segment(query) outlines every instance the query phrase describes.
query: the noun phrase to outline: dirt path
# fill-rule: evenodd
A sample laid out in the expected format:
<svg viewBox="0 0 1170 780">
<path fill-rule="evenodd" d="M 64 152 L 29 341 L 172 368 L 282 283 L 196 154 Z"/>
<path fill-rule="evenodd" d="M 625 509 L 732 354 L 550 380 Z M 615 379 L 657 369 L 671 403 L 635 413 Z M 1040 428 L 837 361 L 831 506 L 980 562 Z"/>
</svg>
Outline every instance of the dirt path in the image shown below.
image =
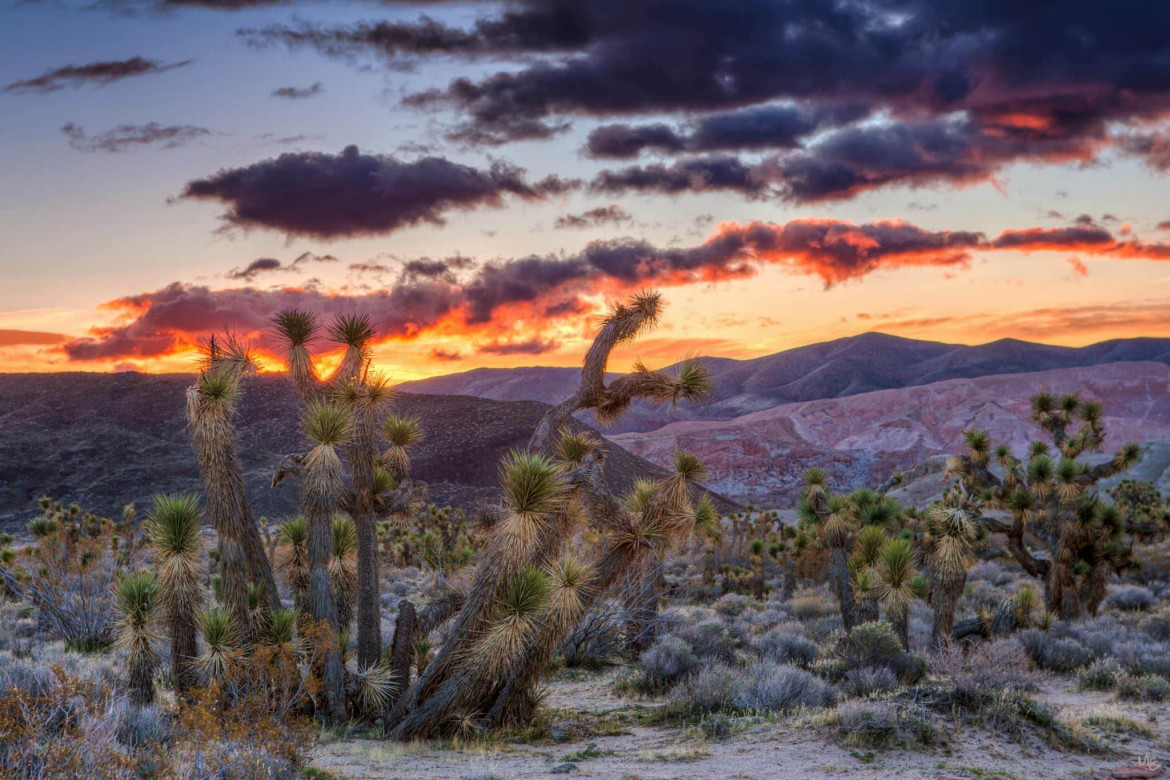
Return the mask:
<svg viewBox="0 0 1170 780">
<path fill-rule="evenodd" d="M 1092 770 L 1122 765 L 1127 758 L 1100 758 L 1058 751 L 1041 743 L 1020 745 L 971 726 L 952 734 L 947 744 L 924 750 L 855 751 L 840 745 L 794 717 L 778 723 L 762 723 L 719 740 L 706 739 L 698 729 L 639 725 L 638 713 L 658 705 L 653 702 L 633 702 L 608 695 L 611 673 L 577 680 L 551 682 L 548 706 L 560 717 L 580 713 L 628 723 L 620 735 L 587 737 L 567 743 L 469 745 L 456 749 L 424 743 L 404 745 L 372 740 L 325 741 L 316 750 L 313 765 L 343 778 L 540 778 L 560 776 L 554 770 L 570 764 L 566 777 L 663 779 L 709 777 L 721 780 L 822 777 L 882 778 L 935 778 L 939 775 L 978 778 L 1089 778 Z M 1165 758 L 1168 736 L 1165 723 L 1148 722 L 1159 714 L 1152 707 L 1127 707 L 1125 712 L 1148 723 L 1155 731 L 1151 738 L 1121 737 L 1114 742 L 1117 750 L 1130 759 L 1153 755 Z M 1072 713 L 1108 705 L 1109 694 L 1080 694 L 1067 685 L 1055 684 L 1039 696 Z"/>
</svg>

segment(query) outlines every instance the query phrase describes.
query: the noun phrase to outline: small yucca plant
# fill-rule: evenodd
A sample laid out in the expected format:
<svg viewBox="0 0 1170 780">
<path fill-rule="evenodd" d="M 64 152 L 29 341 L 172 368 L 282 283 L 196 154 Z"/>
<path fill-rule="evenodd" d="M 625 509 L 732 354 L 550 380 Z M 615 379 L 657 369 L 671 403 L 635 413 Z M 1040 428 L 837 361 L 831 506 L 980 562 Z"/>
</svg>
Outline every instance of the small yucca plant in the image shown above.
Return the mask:
<svg viewBox="0 0 1170 780">
<path fill-rule="evenodd" d="M 395 689 L 394 675 L 390 668 L 379 662 L 372 665 L 358 669 L 353 676 L 353 686 L 360 711 L 368 717 L 375 717 L 386 710 Z"/>
<path fill-rule="evenodd" d="M 120 615 L 119 635 L 116 645 L 127 654 L 128 685 L 131 701 L 137 704 L 151 703 L 154 698 L 154 674 L 158 661 L 158 656 L 155 646 L 159 638 L 154 626 L 155 609 L 158 603 L 158 582 L 153 572 L 143 571 L 128 575 L 117 583 L 115 597 L 116 605 Z"/>
<path fill-rule="evenodd" d="M 177 691 L 184 692 L 196 683 L 194 664 L 197 653 L 195 616 L 203 601 L 203 549 L 200 536 L 203 518 L 197 495 L 156 495 L 145 528 L 155 552 L 159 591 L 171 639 L 172 676 Z"/>
<path fill-rule="evenodd" d="M 214 608 L 199 612 L 197 620 L 204 642 L 204 649 L 198 660 L 199 665 L 210 681 L 222 680 L 239 660 L 241 656 L 239 648 L 239 633 L 230 615 L 222 609 Z"/>
</svg>

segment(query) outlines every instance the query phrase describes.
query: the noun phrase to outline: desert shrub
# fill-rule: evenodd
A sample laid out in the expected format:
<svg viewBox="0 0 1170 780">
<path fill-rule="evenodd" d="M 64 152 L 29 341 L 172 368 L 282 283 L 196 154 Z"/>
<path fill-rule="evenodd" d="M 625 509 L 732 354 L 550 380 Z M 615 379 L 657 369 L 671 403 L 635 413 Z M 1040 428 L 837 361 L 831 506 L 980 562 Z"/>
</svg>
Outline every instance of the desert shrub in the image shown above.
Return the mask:
<svg viewBox="0 0 1170 780">
<path fill-rule="evenodd" d="M 63 639 L 70 648 L 85 652 L 107 648 L 114 640 L 117 616 L 112 595 L 115 585 L 126 570 L 137 545 L 132 536 L 121 533 L 110 520 L 45 502 L 45 515 L 29 524 L 37 539 L 10 561 L 0 564 L 0 577 L 12 593 L 35 608 L 40 626 L 55 638 Z"/>
<path fill-rule="evenodd" d="M 657 689 L 666 689 L 685 676 L 699 668 L 699 661 L 686 641 L 671 635 L 666 635 L 657 640 L 654 645 L 641 655 L 641 661 L 648 688 Z"/>
<path fill-rule="evenodd" d="M 1123 675 L 1117 679 L 1117 689 L 1118 697 L 1125 700 L 1162 702 L 1170 698 L 1170 681 L 1155 675 Z"/>
<path fill-rule="evenodd" d="M 963 706 L 980 706 L 999 694 L 1035 690 L 1038 675 L 1030 668 L 1028 657 L 1018 642 L 1008 639 L 975 645 L 967 649 L 962 645 L 951 645 L 935 654 L 931 661 L 932 670 L 941 680 L 952 685 L 954 699 Z"/>
<path fill-rule="evenodd" d="M 806 668 L 815 661 L 819 653 L 819 648 L 814 642 L 803 637 L 792 635 L 777 627 L 755 641 L 755 647 L 765 658 L 780 663 L 786 663 Z"/>
<path fill-rule="evenodd" d="M 744 595 L 733 593 L 728 593 L 715 602 L 713 607 L 718 614 L 728 617 L 738 617 L 743 614 L 752 602 L 750 598 Z"/>
<path fill-rule="evenodd" d="M 733 724 L 733 719 L 729 715 L 717 712 L 704 716 L 701 720 L 699 726 L 704 736 L 708 739 L 723 739 L 731 735 Z"/>
<path fill-rule="evenodd" d="M 858 668 L 883 667 L 890 669 L 901 682 L 909 684 L 920 680 L 925 671 L 925 662 L 902 649 L 902 646 L 890 625 L 884 622 L 871 622 L 854 627 L 849 633 L 838 640 L 833 652 L 841 665 L 842 674 Z"/>
<path fill-rule="evenodd" d="M 568 667 L 596 666 L 607 663 L 621 653 L 624 647 L 624 615 L 618 604 L 608 601 L 589 611 L 566 637 L 560 648 L 560 653 Z"/>
<path fill-rule="evenodd" d="M 798 708 L 820 708 L 831 705 L 835 699 L 835 693 L 831 686 L 809 673 L 796 667 L 765 662 L 759 662 L 747 668 L 739 682 L 739 688 L 734 699 L 734 705 L 737 709 L 759 713 L 783 712 Z"/>
<path fill-rule="evenodd" d="M 141 748 L 151 746 L 160 746 L 170 742 L 173 736 L 173 720 L 170 714 L 157 704 L 138 706 L 133 705 L 122 699 L 110 713 L 118 724 L 116 738 L 119 743 L 130 748 Z"/>
<path fill-rule="evenodd" d="M 715 664 L 703 668 L 688 677 L 672 691 L 672 700 L 683 705 L 693 712 L 703 714 L 732 709 L 739 687 L 735 672 L 730 668 L 722 664 Z"/>
<path fill-rule="evenodd" d="M 1015 580 L 1017 575 L 1008 569 L 1001 562 L 994 560 L 983 560 L 974 564 L 969 570 L 968 579 L 973 582 L 984 581 L 996 587 L 1001 588 L 1010 584 Z"/>
<path fill-rule="evenodd" d="M 1036 629 L 1028 629 L 1018 634 L 1018 638 L 1032 662 L 1041 669 L 1059 672 L 1072 672 L 1089 664 L 1093 659 L 1093 653 L 1079 642 L 1072 638 L 1062 637 Z"/>
<path fill-rule="evenodd" d="M 1106 691 L 1111 690 L 1115 687 L 1122 672 L 1121 668 L 1113 658 L 1100 658 L 1077 673 L 1077 689 L 1083 691 Z"/>
<path fill-rule="evenodd" d="M 1162 613 L 1158 613 L 1143 618 L 1140 624 L 1140 630 L 1148 636 L 1156 640 L 1163 642 L 1170 641 L 1170 614 Z"/>
<path fill-rule="evenodd" d="M 789 603 L 792 614 L 801 621 L 807 621 L 829 616 L 838 613 L 837 604 L 830 598 L 816 591 L 804 591 L 794 596 Z"/>
<path fill-rule="evenodd" d="M 887 667 L 882 666 L 878 667 L 865 667 L 847 671 L 843 683 L 844 690 L 853 697 L 866 697 L 890 691 L 898 686 L 897 676 Z"/>
<path fill-rule="evenodd" d="M 901 706 L 892 702 L 861 701 L 855 700 L 841 704 L 836 713 L 836 720 L 840 735 L 845 743 L 852 747 L 871 750 L 897 746 L 910 747 L 932 744 L 938 739 L 937 730 L 929 713 L 925 709 L 913 705 Z"/>
<path fill-rule="evenodd" d="M 704 660 L 715 660 L 727 663 L 733 662 L 739 642 L 732 632 L 732 627 L 719 619 L 707 619 L 689 623 L 682 623 L 672 628 L 672 633 L 689 644 L 695 656 Z"/>
<path fill-rule="evenodd" d="M 1170 680 L 1170 643 L 1138 639 L 1129 639 L 1115 643 L 1113 647 L 1113 656 L 1122 667 L 1130 674 L 1138 675 L 1153 674 Z"/>
<path fill-rule="evenodd" d="M 1104 606 L 1113 609 L 1132 612 L 1141 611 L 1146 611 L 1155 607 L 1158 603 L 1158 599 L 1150 589 L 1140 585 L 1122 585 L 1112 589 L 1104 600 Z"/>
</svg>

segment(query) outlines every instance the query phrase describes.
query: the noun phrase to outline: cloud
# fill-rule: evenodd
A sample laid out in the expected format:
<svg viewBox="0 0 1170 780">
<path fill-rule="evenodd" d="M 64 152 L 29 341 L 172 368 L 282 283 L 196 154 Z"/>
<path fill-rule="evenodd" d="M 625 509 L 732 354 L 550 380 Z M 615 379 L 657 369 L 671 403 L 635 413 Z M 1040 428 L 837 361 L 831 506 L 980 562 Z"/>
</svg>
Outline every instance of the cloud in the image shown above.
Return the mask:
<svg viewBox="0 0 1170 780">
<path fill-rule="evenodd" d="M 63 334 L 47 332 L 7 329 L 0 329 L 0 348 L 18 346 L 56 345 L 68 341 L 69 337 Z"/>
<path fill-rule="evenodd" d="M 744 164 L 734 156 L 713 157 L 683 160 L 670 165 L 658 164 L 643 166 L 634 166 L 619 170 L 605 170 L 598 174 L 590 185 L 592 191 L 610 194 L 632 192 L 674 195 L 685 192 L 731 191 L 752 198 L 763 196 L 768 189 L 768 182 L 760 167 Z"/>
<path fill-rule="evenodd" d="M 164 149 L 178 148 L 200 138 L 211 135 L 211 131 L 206 128 L 191 125 L 161 126 L 157 123 L 152 122 L 144 125 L 124 124 L 99 135 L 87 135 L 82 127 L 73 123 L 68 123 L 61 128 L 71 147 L 81 152 L 96 152 L 119 153 L 135 148 L 154 146 Z"/>
<path fill-rule="evenodd" d="M 370 54 L 399 69 L 433 58 L 475 62 L 475 73 L 405 98 L 407 106 L 455 109 L 459 114 L 458 137 L 493 143 L 551 137 L 577 116 L 608 121 L 590 134 L 586 151 L 597 157 L 628 160 L 643 152 L 706 156 L 684 166 L 610 172 L 598 183 L 603 189 L 672 193 L 718 189 L 759 197 L 766 181 L 769 194 L 799 203 L 843 199 L 885 186 L 967 185 L 990 180 L 1009 164 L 1089 163 L 1117 145 L 1161 171 L 1170 167 L 1164 132 L 1117 133 L 1117 125 L 1151 126 L 1170 112 L 1170 61 L 1160 31 L 1170 27 L 1170 6 L 1160 0 L 1127 0 L 1122 8 L 1087 0 L 1029 6 L 1024 13 L 1000 3 L 929 3 L 918 0 L 861 0 L 845 3 L 811 3 L 804 0 L 744 0 L 729 14 L 725 0 L 697 0 L 683 4 L 613 0 L 513 0 L 484 11 L 475 21 L 458 27 L 423 15 L 418 20 L 336 26 L 306 23 L 241 31 L 252 43 L 311 47 L 328 56 L 350 59 Z M 739 184 L 710 185 L 718 177 L 686 176 L 728 152 L 762 152 L 766 160 L 740 160 Z M 630 116 L 659 118 L 637 125 L 612 122 Z M 862 116 L 876 121 L 855 125 Z"/>
<path fill-rule="evenodd" d="M 966 267 L 978 253 L 1076 252 L 1078 256 L 1138 260 L 1170 261 L 1170 244 L 1116 237 L 1100 225 L 1007 230 L 992 238 L 980 232 L 926 229 L 898 219 L 859 223 L 830 219 L 795 219 L 783 223 L 757 222 L 720 224 L 702 243 L 687 247 L 662 247 L 631 238 L 591 241 L 573 255 L 523 257 L 476 264 L 467 257 L 413 259 L 394 266 L 378 264 L 378 271 L 400 273 L 387 288 L 363 294 L 333 294 L 312 286 L 260 290 L 252 287 L 220 290 L 177 282 L 161 289 L 112 301 L 107 307 L 120 313 L 119 323 L 62 345 L 68 358 L 79 361 L 169 354 L 224 326 L 264 338 L 268 321 L 278 309 L 293 306 L 330 316 L 341 312 L 369 314 L 383 339 L 410 339 L 428 331 L 490 337 L 489 350 L 518 350 L 525 340 L 513 341 L 517 323 L 539 329 L 558 319 L 579 320 L 594 307 L 582 297 L 610 296 L 645 287 L 668 287 L 749 278 L 768 266 L 819 279 L 828 287 L 879 272 L 927 266 L 952 271 Z M 252 275 L 280 269 L 267 262 Z M 555 348 L 545 339 L 543 351 Z"/>
<path fill-rule="evenodd" d="M 569 214 L 558 217 L 553 226 L 558 229 L 595 227 L 605 224 L 617 224 L 629 221 L 633 218 L 619 205 L 613 205 L 595 208 L 579 214 Z"/>
<path fill-rule="evenodd" d="M 560 342 L 554 339 L 543 339 L 536 337 L 528 340 L 507 342 L 494 341 L 477 347 L 477 352 L 482 354 L 503 355 L 538 355 L 553 351 L 561 346 Z"/>
<path fill-rule="evenodd" d="M 320 82 L 315 82 L 310 87 L 302 88 L 291 86 L 282 87 L 275 89 L 271 92 L 271 97 L 293 100 L 298 100 L 310 98 L 325 92 Z"/>
<path fill-rule="evenodd" d="M 430 357 L 434 360 L 442 362 L 455 362 L 463 360 L 463 356 L 459 351 L 453 350 L 448 350 L 436 347 L 431 349 L 429 353 Z"/>
<path fill-rule="evenodd" d="M 589 155 L 596 158 L 630 159 L 645 151 L 665 153 L 764 150 L 799 147 L 802 139 L 825 127 L 852 122 L 864 117 L 869 112 L 865 106 L 844 106 L 821 109 L 788 105 L 757 107 L 734 112 L 711 115 L 696 121 L 690 131 L 680 131 L 661 123 L 635 126 L 615 123 L 598 127 L 589 134 L 586 147 Z"/>
<path fill-rule="evenodd" d="M 338 262 L 338 258 L 332 255 L 317 255 L 306 251 L 285 266 L 280 260 L 273 258 L 257 258 L 242 269 L 233 269 L 224 275 L 230 279 L 251 282 L 259 275 L 274 272 L 294 272 L 303 270 L 304 266 L 310 263 L 331 262 Z"/>
<path fill-rule="evenodd" d="M 26 80 L 14 82 L 5 87 L 5 92 L 24 93 L 47 93 L 63 89 L 67 87 L 78 88 L 86 85 L 105 86 L 132 77 L 156 74 L 190 65 L 194 60 L 188 60 L 167 64 L 137 56 L 124 61 L 105 61 L 79 65 L 69 65 L 47 71 L 40 76 Z"/>
<path fill-rule="evenodd" d="M 288 153 L 241 168 L 222 170 L 207 178 L 188 182 L 180 198 L 217 201 L 228 207 L 222 216 L 228 227 L 273 229 L 292 235 L 327 239 L 382 234 L 422 223 L 443 224 L 446 211 L 479 207 L 500 208 L 505 195 L 531 201 L 570 191 L 576 184 L 554 177 L 528 184 L 521 169 L 499 161 L 485 171 L 432 156 L 407 163 L 390 156 L 363 154 L 353 145 L 336 155 L 312 152 Z"/>
</svg>

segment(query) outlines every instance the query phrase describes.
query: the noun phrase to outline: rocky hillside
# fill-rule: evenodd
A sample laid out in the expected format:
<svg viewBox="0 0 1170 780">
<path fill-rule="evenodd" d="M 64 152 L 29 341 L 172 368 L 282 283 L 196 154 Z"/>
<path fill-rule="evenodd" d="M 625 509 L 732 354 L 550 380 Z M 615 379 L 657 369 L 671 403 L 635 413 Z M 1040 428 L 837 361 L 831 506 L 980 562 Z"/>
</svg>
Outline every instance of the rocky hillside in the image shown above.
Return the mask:
<svg viewBox="0 0 1170 780">
<path fill-rule="evenodd" d="M 786 403 L 843 397 L 880 390 L 924 385 L 951 379 L 1043 371 L 1133 361 L 1148 361 L 1170 364 L 1170 339 L 1141 338 L 1111 341 L 1080 348 L 1058 347 L 1008 339 L 977 346 L 953 345 L 871 333 L 803 347 L 751 360 L 704 358 L 714 377 L 715 391 L 709 403 L 670 409 L 638 404 L 611 431 L 617 433 L 654 430 L 672 422 L 684 420 L 728 420 Z M 577 369 L 537 367 L 506 369 L 482 369 L 405 384 L 402 389 L 413 392 L 469 395 L 497 400 L 535 400 L 555 403 L 576 384 Z"/>
<path fill-rule="evenodd" d="M 1029 397 L 1041 386 L 1056 392 L 1075 392 L 1104 401 L 1109 451 L 1128 441 L 1151 442 L 1170 438 L 1170 366 L 1160 363 L 1125 363 L 937 382 L 921 386 L 782 405 L 726 421 L 679 421 L 652 432 L 616 434 L 610 438 L 623 447 L 654 462 L 666 462 L 677 446 L 698 454 L 712 471 L 711 487 L 730 498 L 760 504 L 789 504 L 805 468 L 816 465 L 826 468 L 839 488 L 851 488 L 879 483 L 894 471 L 912 468 L 927 459 L 961 451 L 963 432 L 972 426 L 990 431 L 995 442 L 1006 442 L 1021 452 L 1038 431 L 1029 420 Z M 1167 458 L 1155 457 L 1165 471 Z M 1147 471 L 1157 466 L 1152 462 L 1143 465 Z M 1142 477 L 1161 479 L 1161 473 Z"/>
<path fill-rule="evenodd" d="M 101 513 L 116 513 L 129 501 L 146 507 L 153 493 L 201 489 L 194 456 L 185 429 L 185 391 L 192 379 L 187 375 L 114 374 L 0 374 L 0 525 L 27 518 L 38 496 L 50 495 Z M 465 507 L 496 494 L 500 458 L 513 448 L 524 445 L 547 406 L 534 402 L 501 402 L 468 397 L 404 394 L 395 402 L 395 410 L 421 418 L 427 434 L 414 459 L 416 476 L 429 483 L 431 501 Z M 293 482 L 269 489 L 272 468 L 284 455 L 304 448 L 298 425 L 299 402 L 283 377 L 259 377 L 248 381 L 238 416 L 239 448 L 251 497 L 258 513 L 278 518 L 296 511 L 297 487 Z M 607 444 L 608 477 L 617 489 L 627 489 L 636 477 L 662 475 L 664 471 L 612 444 Z"/>
</svg>

